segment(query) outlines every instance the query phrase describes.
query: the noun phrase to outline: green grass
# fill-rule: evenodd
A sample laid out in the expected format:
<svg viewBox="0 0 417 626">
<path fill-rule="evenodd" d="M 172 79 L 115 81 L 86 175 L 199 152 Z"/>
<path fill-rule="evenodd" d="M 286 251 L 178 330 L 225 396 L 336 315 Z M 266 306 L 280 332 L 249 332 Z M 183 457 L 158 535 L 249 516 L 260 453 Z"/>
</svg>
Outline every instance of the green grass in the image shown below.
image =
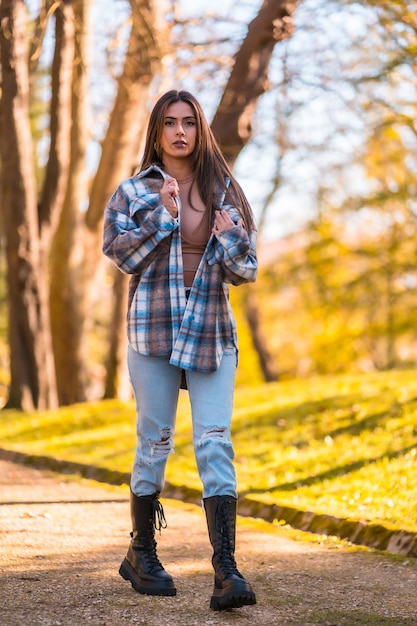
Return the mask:
<svg viewBox="0 0 417 626">
<path fill-rule="evenodd" d="M 382 522 L 394 528 L 417 531 L 417 501 L 414 496 L 417 483 L 417 371 L 406 371 L 353 376 L 326 377 L 237 389 L 233 428 L 239 491 L 264 502 L 281 504 L 342 517 Z M 135 411 L 133 403 L 106 401 L 75 405 L 52 412 L 23 413 L 7 410 L 0 411 L 0 446 L 30 454 L 51 455 L 60 459 L 96 465 L 114 470 L 130 472 L 135 444 Z M 170 483 L 200 488 L 191 441 L 191 418 L 187 393 L 181 393 L 175 440 L 175 452 L 168 460 L 167 479 Z"/>
</svg>

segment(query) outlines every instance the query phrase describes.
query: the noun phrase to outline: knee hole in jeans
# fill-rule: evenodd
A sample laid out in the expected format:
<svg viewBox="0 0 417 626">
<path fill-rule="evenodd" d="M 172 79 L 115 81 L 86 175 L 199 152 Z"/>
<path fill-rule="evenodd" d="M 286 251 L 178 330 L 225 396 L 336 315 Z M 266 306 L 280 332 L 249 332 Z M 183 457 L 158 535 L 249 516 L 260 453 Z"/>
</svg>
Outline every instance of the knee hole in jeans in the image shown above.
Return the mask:
<svg viewBox="0 0 417 626">
<path fill-rule="evenodd" d="M 166 427 L 166 428 L 161 429 L 161 439 L 152 442 L 151 451 L 151 456 L 154 458 L 159 458 L 168 456 L 173 450 L 172 439 L 172 432 L 170 428 Z"/>
<path fill-rule="evenodd" d="M 199 441 L 199 447 L 211 440 L 222 440 L 223 443 L 230 443 L 227 434 L 227 429 L 225 428 L 213 427 L 206 430 L 202 435 Z"/>
</svg>

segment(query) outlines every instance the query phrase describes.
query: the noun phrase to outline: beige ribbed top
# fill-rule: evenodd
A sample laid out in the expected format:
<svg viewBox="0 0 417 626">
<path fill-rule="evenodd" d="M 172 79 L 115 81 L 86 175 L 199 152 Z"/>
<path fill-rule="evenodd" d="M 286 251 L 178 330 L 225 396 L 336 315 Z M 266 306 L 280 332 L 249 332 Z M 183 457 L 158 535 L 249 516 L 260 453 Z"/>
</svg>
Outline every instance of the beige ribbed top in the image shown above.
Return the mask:
<svg viewBox="0 0 417 626">
<path fill-rule="evenodd" d="M 184 270 L 184 281 L 187 288 L 191 287 L 194 277 L 207 243 L 209 235 L 207 225 L 204 218 L 205 211 L 205 207 L 195 186 L 193 187 L 191 198 L 193 208 L 190 204 L 188 198 L 189 192 L 193 179 L 193 175 L 181 180 L 177 180 L 180 190 L 181 212 L 181 234 L 182 250 Z"/>
</svg>

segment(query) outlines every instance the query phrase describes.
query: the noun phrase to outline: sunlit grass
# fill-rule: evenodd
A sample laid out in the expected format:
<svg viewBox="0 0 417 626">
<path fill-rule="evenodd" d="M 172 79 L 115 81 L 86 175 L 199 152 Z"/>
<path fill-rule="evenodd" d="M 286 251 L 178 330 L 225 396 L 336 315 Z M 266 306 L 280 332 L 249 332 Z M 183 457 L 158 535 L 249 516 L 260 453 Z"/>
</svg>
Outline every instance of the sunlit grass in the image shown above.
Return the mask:
<svg viewBox="0 0 417 626">
<path fill-rule="evenodd" d="M 417 504 L 414 495 L 417 478 L 417 371 L 354 376 L 323 377 L 307 381 L 294 381 L 237 389 L 233 427 L 239 491 L 265 502 L 274 502 L 337 516 L 365 520 L 379 520 L 395 527 L 417 531 Z M 133 403 L 105 401 L 62 408 L 55 412 L 21 413 L 9 410 L 0 412 L 0 445 L 5 448 L 32 454 L 53 456 L 59 459 L 97 465 L 108 469 L 130 472 L 135 444 L 135 408 Z M 191 440 L 191 418 L 187 393 L 181 393 L 175 440 L 175 452 L 168 460 L 167 479 L 170 483 L 200 488 Z"/>
</svg>

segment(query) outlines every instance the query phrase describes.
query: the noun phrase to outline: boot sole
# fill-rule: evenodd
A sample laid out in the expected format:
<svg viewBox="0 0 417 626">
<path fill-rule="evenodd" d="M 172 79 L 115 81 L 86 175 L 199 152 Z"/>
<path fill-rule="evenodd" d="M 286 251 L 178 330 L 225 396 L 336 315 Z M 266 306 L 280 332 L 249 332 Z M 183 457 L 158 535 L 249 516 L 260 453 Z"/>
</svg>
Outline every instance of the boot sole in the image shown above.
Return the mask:
<svg viewBox="0 0 417 626">
<path fill-rule="evenodd" d="M 239 608 L 243 606 L 256 604 L 256 596 L 249 584 L 245 582 L 242 584 L 236 584 L 227 589 L 214 589 L 210 604 L 210 608 L 214 610 L 222 610 L 234 608 Z"/>
<path fill-rule="evenodd" d="M 148 595 L 167 596 L 176 596 L 176 589 L 172 580 L 162 581 L 155 581 L 155 582 L 139 577 L 128 561 L 124 559 L 119 569 L 119 573 L 121 577 L 130 582 L 133 588 L 139 593 Z"/>
</svg>

